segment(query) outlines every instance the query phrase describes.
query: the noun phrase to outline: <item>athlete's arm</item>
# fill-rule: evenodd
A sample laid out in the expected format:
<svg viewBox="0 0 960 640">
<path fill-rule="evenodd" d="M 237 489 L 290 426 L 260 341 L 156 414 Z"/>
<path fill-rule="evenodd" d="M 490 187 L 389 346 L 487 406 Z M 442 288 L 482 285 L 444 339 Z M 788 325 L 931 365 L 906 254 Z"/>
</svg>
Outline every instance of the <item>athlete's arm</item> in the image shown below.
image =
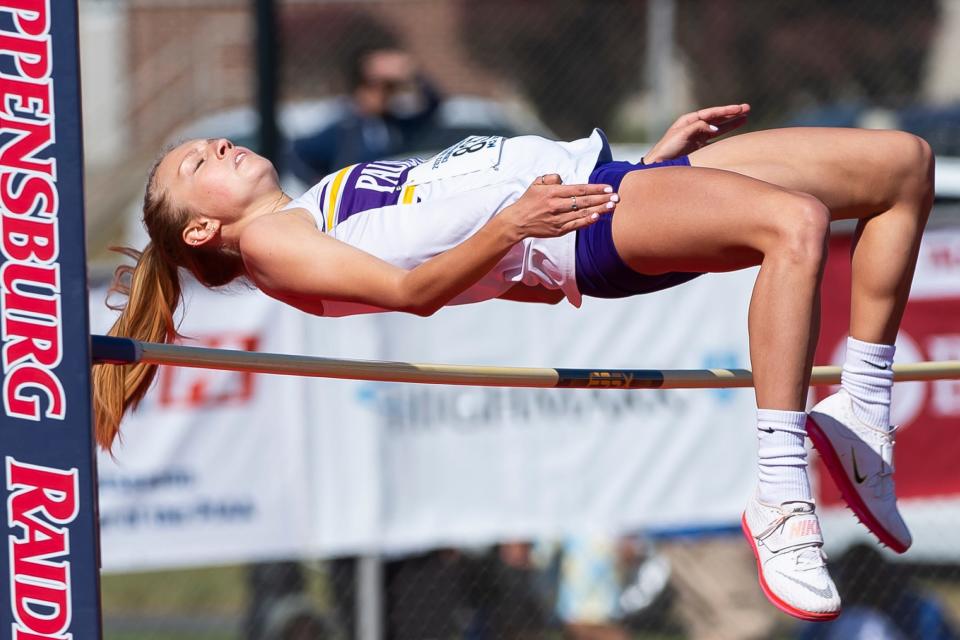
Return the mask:
<svg viewBox="0 0 960 640">
<path fill-rule="evenodd" d="M 680 116 L 653 147 L 644 156 L 643 161 L 648 164 L 686 155 L 706 145 L 713 139 L 734 130 L 746 122 L 750 109 L 749 104 L 736 104 L 702 109 Z"/>
<path fill-rule="evenodd" d="M 528 237 L 557 237 L 586 226 L 613 209 L 606 207 L 613 197 L 604 185 L 563 185 L 555 184 L 533 184 L 518 201 L 503 210 L 463 242 L 409 270 L 402 269 L 319 232 L 302 218 L 288 213 L 258 220 L 249 226 L 241 238 L 240 247 L 250 278 L 267 294 L 299 307 L 317 312 L 317 302 L 326 299 L 359 303 L 426 316 L 430 315 L 477 282 L 495 266 L 516 243 Z M 577 196 L 579 207 L 575 212 L 570 209 L 572 196 Z"/>
</svg>

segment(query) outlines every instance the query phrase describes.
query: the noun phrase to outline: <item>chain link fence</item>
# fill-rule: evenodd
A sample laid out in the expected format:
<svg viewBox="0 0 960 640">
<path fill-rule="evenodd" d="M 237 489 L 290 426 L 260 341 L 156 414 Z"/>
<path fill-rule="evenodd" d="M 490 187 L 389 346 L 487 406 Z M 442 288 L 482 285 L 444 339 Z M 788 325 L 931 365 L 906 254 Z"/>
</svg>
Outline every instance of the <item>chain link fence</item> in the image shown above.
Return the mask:
<svg viewBox="0 0 960 640">
<path fill-rule="evenodd" d="M 411 152 L 435 149 L 471 130 L 546 133 L 562 139 L 581 137 L 598 125 L 616 142 L 652 142 L 675 115 L 699 106 L 736 102 L 753 104 L 752 128 L 787 125 L 886 126 L 904 128 L 926 137 L 939 155 L 960 155 L 960 0 L 821 0 L 795 1 L 673 0 L 276 0 L 277 39 L 280 43 L 280 127 L 286 142 L 280 161 L 293 180 L 309 180 L 295 146 L 335 121 L 357 88 L 358 61 L 370 50 L 396 48 L 409 52 L 419 69 L 418 79 L 441 104 L 438 118 L 409 145 Z M 855 638 L 848 629 L 798 624 L 770 607 L 757 588 L 752 556 L 736 531 L 697 531 L 668 537 L 639 532 L 605 538 L 501 542 L 480 548 L 435 550 L 401 558 L 306 560 L 140 574 L 108 574 L 102 577 L 106 638 L 147 640 L 244 638 L 249 640 L 378 637 L 393 640 L 439 638 Z M 250 0 L 80 0 L 91 256 L 100 264 L 110 264 L 104 248 L 126 237 L 148 168 L 163 144 L 205 131 L 256 144 L 254 22 Z M 869 547 L 854 547 L 830 563 L 851 619 L 884 631 L 883 638 L 955 638 L 960 634 L 960 567 L 945 562 L 892 562 Z M 950 203 L 941 203 L 933 218 L 949 216 Z M 960 438 L 943 442 L 960 453 Z"/>
</svg>

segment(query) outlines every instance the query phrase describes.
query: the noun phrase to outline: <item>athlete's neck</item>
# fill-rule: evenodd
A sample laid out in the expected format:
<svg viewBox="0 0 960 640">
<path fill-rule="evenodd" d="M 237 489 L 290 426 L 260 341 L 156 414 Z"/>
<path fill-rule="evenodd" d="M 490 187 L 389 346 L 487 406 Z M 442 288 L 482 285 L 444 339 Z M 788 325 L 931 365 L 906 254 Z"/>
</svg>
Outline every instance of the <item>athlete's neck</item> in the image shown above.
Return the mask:
<svg viewBox="0 0 960 640">
<path fill-rule="evenodd" d="M 251 204 L 247 209 L 245 214 L 235 221 L 221 227 L 221 237 L 224 244 L 231 246 L 236 245 L 245 227 L 258 218 L 278 212 L 293 200 L 280 189 L 266 194 Z"/>
</svg>

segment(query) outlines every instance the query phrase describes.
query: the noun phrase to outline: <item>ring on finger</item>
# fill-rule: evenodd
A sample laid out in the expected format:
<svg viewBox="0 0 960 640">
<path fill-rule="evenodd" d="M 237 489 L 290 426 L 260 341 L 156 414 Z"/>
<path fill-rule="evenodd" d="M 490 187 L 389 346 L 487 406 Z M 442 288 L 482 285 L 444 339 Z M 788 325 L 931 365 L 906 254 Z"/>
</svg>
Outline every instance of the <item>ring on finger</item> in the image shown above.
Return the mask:
<svg viewBox="0 0 960 640">
<path fill-rule="evenodd" d="M 540 183 L 543 185 L 545 185 L 545 175 L 541 175 L 539 179 Z"/>
<path fill-rule="evenodd" d="M 579 206 L 578 208 L 577 200 L 576 196 L 571 196 L 571 210 L 574 211 L 578 210 Z"/>
</svg>

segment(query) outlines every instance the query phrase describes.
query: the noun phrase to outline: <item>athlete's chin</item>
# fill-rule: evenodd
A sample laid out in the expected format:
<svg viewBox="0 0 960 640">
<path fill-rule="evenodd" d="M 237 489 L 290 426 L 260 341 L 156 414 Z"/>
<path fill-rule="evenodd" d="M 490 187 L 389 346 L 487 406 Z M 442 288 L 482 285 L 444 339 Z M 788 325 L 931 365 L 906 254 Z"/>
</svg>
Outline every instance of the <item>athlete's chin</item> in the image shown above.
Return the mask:
<svg viewBox="0 0 960 640">
<path fill-rule="evenodd" d="M 251 184 L 256 185 L 256 189 L 267 187 L 274 188 L 279 185 L 279 177 L 272 163 L 265 159 L 258 156 L 246 159 L 237 167 L 237 171 L 243 182 L 249 185 Z"/>
<path fill-rule="evenodd" d="M 257 178 L 279 184 L 279 176 L 273 164 L 267 159 L 258 155 L 249 158 L 240 165 L 240 169 L 245 171 L 251 178 Z M 248 166 L 244 167 L 245 163 Z"/>
</svg>

